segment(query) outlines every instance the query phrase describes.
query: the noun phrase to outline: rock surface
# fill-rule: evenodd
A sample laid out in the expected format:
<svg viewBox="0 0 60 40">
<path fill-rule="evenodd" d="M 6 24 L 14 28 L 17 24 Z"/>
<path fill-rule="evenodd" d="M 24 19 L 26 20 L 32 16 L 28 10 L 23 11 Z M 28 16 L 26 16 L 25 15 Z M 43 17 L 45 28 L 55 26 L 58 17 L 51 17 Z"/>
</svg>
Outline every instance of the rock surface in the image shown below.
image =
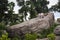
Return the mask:
<svg viewBox="0 0 60 40">
<path fill-rule="evenodd" d="M 38 40 L 50 40 L 48 38 L 44 38 L 42 39 L 35 39 Z"/>
<path fill-rule="evenodd" d="M 59 24 L 60 24 L 60 18 L 57 18 L 57 19 L 56 23 Z"/>
<path fill-rule="evenodd" d="M 36 32 L 36 33 L 40 32 L 44 29 L 47 29 L 51 27 L 51 26 L 54 22 L 54 14 L 52 13 L 48 13 L 48 15 L 46 16 L 43 17 L 45 18 L 39 18 L 40 16 L 36 18 L 32 19 L 28 21 L 26 21 L 22 23 L 16 25 L 10 26 L 11 27 L 7 28 L 7 31 L 12 38 L 16 33 L 18 35 L 22 35 L 26 33 Z"/>
<path fill-rule="evenodd" d="M 60 18 L 58 18 L 57 21 L 60 22 Z"/>
<path fill-rule="evenodd" d="M 54 29 L 54 34 L 55 32 L 56 36 L 55 40 L 60 40 L 60 25 L 59 25 Z"/>
<path fill-rule="evenodd" d="M 55 40 L 60 40 L 60 36 L 56 36 Z"/>
<path fill-rule="evenodd" d="M 60 25 L 58 25 L 54 30 L 54 32 L 56 35 L 60 36 Z"/>
</svg>

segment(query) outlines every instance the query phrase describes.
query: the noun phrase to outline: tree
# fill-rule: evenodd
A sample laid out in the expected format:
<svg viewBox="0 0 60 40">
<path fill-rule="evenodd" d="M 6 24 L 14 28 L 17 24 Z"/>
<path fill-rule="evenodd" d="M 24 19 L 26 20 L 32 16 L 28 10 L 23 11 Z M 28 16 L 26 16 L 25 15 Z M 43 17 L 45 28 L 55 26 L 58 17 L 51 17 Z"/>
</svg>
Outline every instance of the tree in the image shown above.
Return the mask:
<svg viewBox="0 0 60 40">
<path fill-rule="evenodd" d="M 11 3 L 8 3 L 7 9 L 8 7 L 7 14 L 5 14 L 4 18 L 5 22 L 4 20 L 5 24 L 9 24 L 9 22 L 12 22 L 13 24 L 13 18 L 12 20 L 13 16 L 14 11 L 13 11 L 15 4 L 13 2 L 9 2 Z"/>
<path fill-rule="evenodd" d="M 48 12 L 48 9 L 47 4 L 49 4 L 49 1 L 45 0 L 30 0 L 31 2 L 31 10 L 34 10 L 31 12 L 35 12 L 35 14 L 35 15 L 33 15 L 34 13 L 29 13 L 32 14 L 31 18 L 34 18 L 32 17 L 36 15 L 37 12 L 37 14 L 40 13 L 44 13 Z"/>
<path fill-rule="evenodd" d="M 13 12 L 15 4 L 16 3 L 10 2 L 8 5 L 8 12 L 7 16 L 9 17 L 5 17 L 9 19 L 7 20 L 9 24 L 10 21 L 10 25 L 16 24 L 16 19 L 17 21 L 18 14 L 14 14 L 14 10 Z"/>
<path fill-rule="evenodd" d="M 47 4 L 49 4 L 49 1 L 45 0 L 37 0 L 36 4 L 36 8 L 34 9 L 36 9 L 38 13 L 44 13 L 48 12 L 48 9 Z"/>
<path fill-rule="evenodd" d="M 50 11 L 56 11 L 60 12 L 60 0 L 58 0 L 58 3 L 57 4 L 52 6 L 50 9 Z"/>
<path fill-rule="evenodd" d="M 2 22 L 4 20 L 5 12 L 6 11 L 8 10 L 7 6 L 8 4 L 8 0 L 0 0 L 0 22 Z"/>
<path fill-rule="evenodd" d="M 22 7 L 21 8 L 20 10 L 19 8 L 19 13 L 23 14 L 22 15 L 22 20 L 25 16 L 25 20 L 26 20 L 27 12 L 29 12 L 30 16 L 30 20 L 31 18 L 35 18 L 36 17 L 38 13 L 43 13 L 48 12 L 48 9 L 47 4 L 48 4 L 50 3 L 46 0 L 25 0 L 27 1 L 23 0 L 17 0 L 18 6 Z"/>
<path fill-rule="evenodd" d="M 8 3 L 8 0 L 2 0 L 4 1 L 0 0 L 0 22 L 6 23 L 4 24 L 7 25 L 11 25 L 19 23 L 17 22 L 18 18 L 18 14 L 14 14 L 14 10 L 13 12 L 15 4 L 15 3 L 12 2 Z"/>
<path fill-rule="evenodd" d="M 21 16 L 20 15 L 21 21 L 22 22 L 23 22 L 25 18 L 26 21 L 27 19 L 26 18 L 28 10 L 29 10 L 28 5 L 27 6 L 26 1 L 22 0 L 17 0 L 18 4 L 21 8 L 20 7 L 19 12 Z M 23 19 L 23 18 L 24 18 L 24 19 Z"/>
<path fill-rule="evenodd" d="M 18 17 L 19 18 L 18 14 L 15 14 L 13 10 L 14 10 L 15 3 L 14 2 L 10 2 L 9 4 L 8 2 L 8 13 L 6 15 L 6 19 L 5 17 L 6 21 L 7 19 L 6 24 L 13 25 L 19 23 L 16 21 L 19 21 Z"/>
</svg>

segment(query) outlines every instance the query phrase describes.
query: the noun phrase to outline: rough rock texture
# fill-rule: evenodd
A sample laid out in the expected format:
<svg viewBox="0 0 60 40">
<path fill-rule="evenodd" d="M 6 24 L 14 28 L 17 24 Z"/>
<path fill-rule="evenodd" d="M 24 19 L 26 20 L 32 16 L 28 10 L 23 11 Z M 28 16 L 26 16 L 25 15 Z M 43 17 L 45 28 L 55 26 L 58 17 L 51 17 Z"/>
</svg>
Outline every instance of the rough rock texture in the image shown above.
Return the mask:
<svg viewBox="0 0 60 40">
<path fill-rule="evenodd" d="M 60 36 L 60 25 L 58 25 L 54 30 L 54 32 L 56 35 Z"/>
<path fill-rule="evenodd" d="M 44 38 L 42 39 L 35 39 L 38 40 L 50 40 L 48 38 Z"/>
<path fill-rule="evenodd" d="M 55 40 L 60 40 L 60 36 L 56 36 Z"/>
<path fill-rule="evenodd" d="M 57 18 L 57 19 L 56 23 L 59 24 L 60 24 L 60 18 Z"/>
<path fill-rule="evenodd" d="M 60 22 L 60 18 L 58 18 L 57 21 Z"/>
<path fill-rule="evenodd" d="M 50 28 L 50 27 L 54 22 L 54 14 L 52 13 L 48 13 L 48 15 L 43 17 L 44 18 L 39 18 L 40 16 L 36 18 L 32 19 L 28 21 L 26 21 L 22 23 L 16 25 L 10 26 L 7 30 L 7 31 L 12 38 L 15 34 L 22 36 L 20 35 L 22 35 L 26 33 L 36 32 L 36 33 L 40 32 L 44 29 L 46 29 Z"/>
<path fill-rule="evenodd" d="M 60 40 L 60 25 L 59 25 L 54 29 L 54 34 L 55 32 L 56 36 L 55 40 Z"/>
</svg>

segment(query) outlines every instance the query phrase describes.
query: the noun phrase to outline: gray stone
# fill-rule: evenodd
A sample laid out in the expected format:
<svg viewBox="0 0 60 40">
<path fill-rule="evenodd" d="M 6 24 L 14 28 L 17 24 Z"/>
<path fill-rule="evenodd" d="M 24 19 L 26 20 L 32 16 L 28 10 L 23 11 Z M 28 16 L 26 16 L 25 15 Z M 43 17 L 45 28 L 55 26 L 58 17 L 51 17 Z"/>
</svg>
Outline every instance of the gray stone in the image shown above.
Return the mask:
<svg viewBox="0 0 60 40">
<path fill-rule="evenodd" d="M 54 29 L 54 34 L 55 32 L 56 36 L 55 40 L 60 40 L 60 25 L 59 25 Z"/>
<path fill-rule="evenodd" d="M 60 36 L 60 25 L 58 25 L 54 30 L 54 32 L 56 35 Z"/>
<path fill-rule="evenodd" d="M 48 15 L 46 16 L 43 17 L 45 18 L 38 18 L 41 16 L 39 16 L 36 18 L 34 18 L 28 21 L 26 21 L 22 23 L 11 26 L 7 28 L 7 33 L 8 31 L 9 35 L 13 37 L 15 34 L 20 35 L 22 35 L 26 33 L 36 32 L 37 33 L 41 32 L 45 29 L 47 29 L 51 27 L 51 26 L 54 22 L 54 14 L 52 13 L 48 13 Z"/>
<path fill-rule="evenodd" d="M 56 23 L 59 24 L 60 24 L 60 18 L 57 18 L 57 19 Z"/>
<path fill-rule="evenodd" d="M 42 18 L 44 18 L 44 13 L 39 13 L 37 17 Z"/>
<path fill-rule="evenodd" d="M 60 40 L 60 36 L 56 36 L 55 40 Z"/>
<path fill-rule="evenodd" d="M 57 18 L 57 22 L 60 22 L 60 18 Z"/>
<path fill-rule="evenodd" d="M 48 38 L 44 38 L 42 39 L 35 39 L 38 40 L 50 40 Z"/>
</svg>

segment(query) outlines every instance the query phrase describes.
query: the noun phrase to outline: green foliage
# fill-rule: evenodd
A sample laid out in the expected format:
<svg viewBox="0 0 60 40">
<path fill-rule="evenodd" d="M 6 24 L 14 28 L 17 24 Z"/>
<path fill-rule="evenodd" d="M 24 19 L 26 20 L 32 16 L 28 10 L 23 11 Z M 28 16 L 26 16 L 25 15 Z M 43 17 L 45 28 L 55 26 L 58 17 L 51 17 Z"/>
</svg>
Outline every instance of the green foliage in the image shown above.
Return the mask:
<svg viewBox="0 0 60 40">
<path fill-rule="evenodd" d="M 10 40 L 10 38 L 8 38 L 8 33 L 4 34 L 3 33 L 1 38 L 0 36 L 0 40 Z"/>
<path fill-rule="evenodd" d="M 14 25 L 18 23 L 18 21 L 17 23 L 19 16 L 18 18 L 18 14 L 14 14 L 14 10 L 13 12 L 15 5 L 15 3 L 14 2 L 10 2 L 8 5 L 8 10 L 9 8 L 7 16 L 7 24 L 11 25 Z M 10 21 L 10 24 L 9 23 Z"/>
<path fill-rule="evenodd" d="M 22 39 L 19 35 L 15 34 L 15 36 L 11 39 L 14 40 L 22 40 Z M 24 39 L 24 38 L 23 37 L 23 39 Z"/>
<path fill-rule="evenodd" d="M 25 40 L 36 40 L 37 36 L 36 34 L 26 34 L 25 36 Z"/>
<path fill-rule="evenodd" d="M 0 0 L 0 22 L 2 22 L 4 20 L 5 12 L 6 11 L 8 10 L 7 6 L 8 4 L 8 0 Z"/>
<path fill-rule="evenodd" d="M 46 0 L 37 0 L 36 3 L 34 3 L 35 6 L 36 8 L 35 8 L 37 10 L 38 13 L 45 13 L 48 12 L 48 7 L 47 7 L 47 4 L 49 4 L 49 1 Z M 33 1 L 34 2 L 34 1 Z"/>
<path fill-rule="evenodd" d="M 52 34 L 47 35 L 47 38 L 50 40 L 55 40 L 55 34 L 51 33 Z"/>
<path fill-rule="evenodd" d="M 49 29 L 45 30 L 45 29 L 41 32 L 40 33 L 38 36 L 38 38 L 46 38 L 48 34 L 54 33 L 53 32 L 55 28 L 58 24 L 54 23 Z"/>
<path fill-rule="evenodd" d="M 15 37 L 11 40 L 21 40 L 19 39 L 16 37 Z"/>
<path fill-rule="evenodd" d="M 6 23 L 4 24 L 7 25 L 13 25 L 19 23 L 17 22 L 19 17 L 18 18 L 18 14 L 14 14 L 14 10 L 13 12 L 15 4 L 15 3 L 12 2 L 8 3 L 8 0 L 0 0 L 0 5 L 1 3 L 0 8 L 0 22 Z"/>
<path fill-rule="evenodd" d="M 6 25 L 4 23 L 0 23 L 0 37 L 6 28 Z"/>
<path fill-rule="evenodd" d="M 17 37 L 9 38 L 8 37 L 8 33 L 4 33 L 3 35 L 2 33 L 2 37 L 1 35 L 0 40 L 21 40 L 21 39 Z"/>
<path fill-rule="evenodd" d="M 6 29 L 6 25 L 5 24 L 1 22 L 0 25 L 0 30 L 5 30 Z"/>
<path fill-rule="evenodd" d="M 4 31 L 5 29 L 6 31 L 6 27 L 7 28 L 5 24 L 1 22 L 0 25 L 0 37 Z"/>
<path fill-rule="evenodd" d="M 25 0 L 27 1 L 23 0 L 16 0 L 19 7 L 21 7 L 19 10 L 20 15 L 22 15 L 22 19 L 21 17 L 23 23 L 23 20 L 24 22 L 23 17 L 26 21 L 27 19 L 26 20 L 27 13 L 28 11 L 30 15 L 29 18 L 31 19 L 36 17 L 38 13 L 47 13 L 48 11 L 47 3 L 48 4 L 50 3 L 46 0 Z"/>
</svg>

